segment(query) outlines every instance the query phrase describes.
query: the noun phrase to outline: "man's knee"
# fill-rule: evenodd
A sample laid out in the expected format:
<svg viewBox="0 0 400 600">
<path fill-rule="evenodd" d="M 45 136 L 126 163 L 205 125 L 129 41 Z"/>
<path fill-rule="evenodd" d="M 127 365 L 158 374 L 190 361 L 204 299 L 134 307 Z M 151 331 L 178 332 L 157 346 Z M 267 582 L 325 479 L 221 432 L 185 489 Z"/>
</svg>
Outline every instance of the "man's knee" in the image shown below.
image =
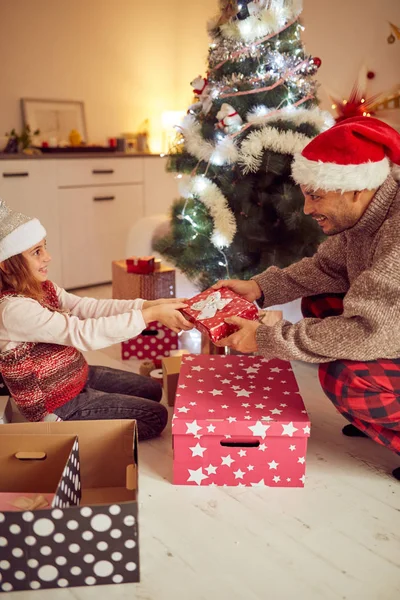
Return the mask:
<svg viewBox="0 0 400 600">
<path fill-rule="evenodd" d="M 319 295 L 315 295 L 302 298 L 301 305 L 301 310 L 304 318 L 325 318 L 331 316 L 337 316 L 343 313 L 343 294 L 323 294 Z"/>
<path fill-rule="evenodd" d="M 323 391 L 337 408 L 345 410 L 347 405 L 346 400 L 348 396 L 348 392 L 349 388 L 352 384 L 353 374 L 346 361 L 335 361 L 332 362 L 321 364 L 319 368 L 319 378 Z"/>
</svg>

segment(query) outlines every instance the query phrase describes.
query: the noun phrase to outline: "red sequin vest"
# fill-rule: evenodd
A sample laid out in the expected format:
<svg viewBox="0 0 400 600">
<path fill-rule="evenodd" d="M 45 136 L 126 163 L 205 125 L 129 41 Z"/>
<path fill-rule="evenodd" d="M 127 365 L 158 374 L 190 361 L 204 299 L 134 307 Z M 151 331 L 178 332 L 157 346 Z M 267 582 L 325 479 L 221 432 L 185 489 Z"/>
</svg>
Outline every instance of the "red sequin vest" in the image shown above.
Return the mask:
<svg viewBox="0 0 400 600">
<path fill-rule="evenodd" d="M 7 386 L 22 415 L 30 421 L 41 421 L 45 416 L 72 399 L 81 392 L 87 380 L 88 374 L 88 366 L 83 354 L 72 346 L 65 346 L 49 343 L 25 342 L 10 350 L 0 353 L 0 371 Z M 48 281 L 43 284 L 45 295 L 41 304 L 47 308 L 58 310 L 59 306 L 58 298 L 53 284 Z M 14 291 L 7 291 L 0 294 L 0 302 L 7 297 L 19 296 Z"/>
</svg>

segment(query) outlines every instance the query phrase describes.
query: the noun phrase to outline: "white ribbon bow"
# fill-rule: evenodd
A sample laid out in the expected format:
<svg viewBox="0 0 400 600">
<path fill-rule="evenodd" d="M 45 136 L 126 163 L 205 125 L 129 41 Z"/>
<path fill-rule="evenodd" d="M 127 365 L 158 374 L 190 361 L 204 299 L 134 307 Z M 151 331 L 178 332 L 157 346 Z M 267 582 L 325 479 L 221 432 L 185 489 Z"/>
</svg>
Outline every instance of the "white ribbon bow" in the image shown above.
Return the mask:
<svg viewBox="0 0 400 600">
<path fill-rule="evenodd" d="M 221 297 L 221 293 L 217 291 L 212 293 L 205 299 L 193 304 L 191 308 L 196 311 L 201 311 L 200 315 L 198 316 L 198 320 L 203 320 L 207 319 L 212 318 L 216 315 L 217 311 L 221 310 L 231 302 L 233 298 L 223 299 Z"/>
</svg>

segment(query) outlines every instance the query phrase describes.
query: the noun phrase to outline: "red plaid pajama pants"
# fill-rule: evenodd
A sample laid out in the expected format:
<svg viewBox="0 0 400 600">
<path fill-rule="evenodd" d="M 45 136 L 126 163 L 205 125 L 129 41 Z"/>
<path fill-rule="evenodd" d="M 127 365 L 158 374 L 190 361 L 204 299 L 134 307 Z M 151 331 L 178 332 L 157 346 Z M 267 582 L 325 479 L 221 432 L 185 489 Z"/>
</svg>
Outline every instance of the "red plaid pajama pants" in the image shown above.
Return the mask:
<svg viewBox="0 0 400 600">
<path fill-rule="evenodd" d="M 356 427 L 376 442 L 387 447 L 394 452 L 400 454 L 400 358 L 396 359 L 381 359 L 365 362 L 358 361 L 342 360 L 321 364 L 319 368 L 319 374 L 320 382 L 325 393 L 340 413 Z M 324 318 L 329 316 L 340 315 L 343 311 L 343 294 L 330 294 L 306 297 L 302 301 L 302 311 L 304 317 Z"/>
</svg>

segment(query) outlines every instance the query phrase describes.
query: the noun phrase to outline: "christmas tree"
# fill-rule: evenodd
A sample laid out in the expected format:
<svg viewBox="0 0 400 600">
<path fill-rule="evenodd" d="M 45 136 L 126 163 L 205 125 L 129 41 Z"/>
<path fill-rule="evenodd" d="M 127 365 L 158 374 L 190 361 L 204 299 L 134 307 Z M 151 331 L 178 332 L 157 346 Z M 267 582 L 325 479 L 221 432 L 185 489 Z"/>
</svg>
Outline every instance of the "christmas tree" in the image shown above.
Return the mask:
<svg viewBox="0 0 400 600">
<path fill-rule="evenodd" d="M 291 178 L 291 164 L 294 153 L 299 152 L 315 136 L 333 124 L 332 116 L 318 109 L 315 75 L 322 61 L 306 55 L 300 35 L 303 28 L 299 20 L 302 7 L 302 0 L 220 0 L 220 14 L 208 25 L 212 41 L 209 50 L 207 75 L 191 82 L 198 101 L 190 107 L 178 131 L 176 142 L 170 152 L 168 170 L 178 173 L 182 197 L 173 204 L 169 234 L 154 243 L 154 248 L 180 269 L 203 291 L 219 279 L 234 278 L 247 279 L 272 265 L 284 267 L 304 257 L 313 255 L 321 239 L 320 227 L 303 213 L 303 194 Z"/>
</svg>

